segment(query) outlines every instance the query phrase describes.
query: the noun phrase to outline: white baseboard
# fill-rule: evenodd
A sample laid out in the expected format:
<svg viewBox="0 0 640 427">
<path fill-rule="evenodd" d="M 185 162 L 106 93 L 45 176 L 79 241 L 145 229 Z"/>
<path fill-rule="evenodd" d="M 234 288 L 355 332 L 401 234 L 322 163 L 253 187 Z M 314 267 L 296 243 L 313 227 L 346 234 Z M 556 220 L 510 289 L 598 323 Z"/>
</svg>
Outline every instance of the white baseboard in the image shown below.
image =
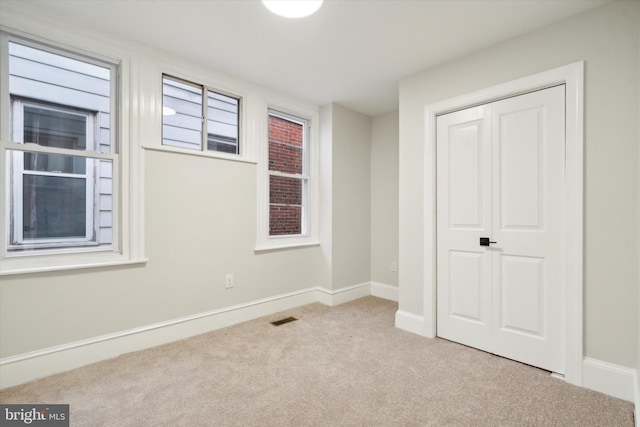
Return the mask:
<svg viewBox="0 0 640 427">
<path fill-rule="evenodd" d="M 587 388 L 615 397 L 632 402 L 636 402 L 636 409 L 638 408 L 637 389 L 637 373 L 635 369 L 625 367 L 591 358 L 585 357 L 583 363 L 583 387 Z"/>
<path fill-rule="evenodd" d="M 397 310 L 395 318 L 395 326 L 400 329 L 416 334 L 423 336 L 425 336 L 424 329 L 424 317 L 402 310 Z"/>
<path fill-rule="evenodd" d="M 308 288 L 298 291 L 249 302 L 128 330 L 91 338 L 27 353 L 0 359 L 0 389 L 24 383 L 32 380 L 111 358 L 127 353 L 145 349 L 215 330 L 299 306 L 316 302 L 331 306 L 340 304 L 373 294 L 370 281 L 358 285 L 332 290 L 321 287 Z"/>
<path fill-rule="evenodd" d="M 310 288 L 295 292 L 201 313 L 141 327 L 118 332 L 0 359 L 0 388 L 8 387 L 110 358 L 186 338 L 295 307 L 319 301 L 318 294 L 321 288 Z"/>
<path fill-rule="evenodd" d="M 393 286 L 377 282 L 371 282 L 371 295 L 381 298 L 393 301 L 398 302 L 399 298 L 399 291 L 397 286 Z"/>
<path fill-rule="evenodd" d="M 371 289 L 370 282 L 367 282 L 334 290 L 317 287 L 317 301 L 329 306 L 333 306 L 337 305 L 371 295 Z"/>
</svg>

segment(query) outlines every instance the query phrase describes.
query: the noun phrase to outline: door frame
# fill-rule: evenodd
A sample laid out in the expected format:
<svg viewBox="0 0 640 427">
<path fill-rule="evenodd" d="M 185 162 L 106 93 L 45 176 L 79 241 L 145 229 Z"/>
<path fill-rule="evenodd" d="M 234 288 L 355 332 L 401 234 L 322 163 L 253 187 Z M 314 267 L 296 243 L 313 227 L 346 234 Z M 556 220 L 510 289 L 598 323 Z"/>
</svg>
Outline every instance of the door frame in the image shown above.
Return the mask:
<svg viewBox="0 0 640 427">
<path fill-rule="evenodd" d="M 424 281 L 423 285 L 424 335 L 433 339 L 436 335 L 436 292 L 437 288 L 436 261 L 436 116 L 561 84 L 565 84 L 565 148 L 566 152 L 565 167 L 566 188 L 565 223 L 567 285 L 566 290 L 566 359 L 565 380 L 571 384 L 582 385 L 583 339 L 583 217 L 584 179 L 583 175 L 584 155 L 584 61 L 574 63 L 553 69 L 425 106 L 424 115 L 425 130 L 424 139 L 424 192 L 423 196 L 424 222 Z"/>
</svg>

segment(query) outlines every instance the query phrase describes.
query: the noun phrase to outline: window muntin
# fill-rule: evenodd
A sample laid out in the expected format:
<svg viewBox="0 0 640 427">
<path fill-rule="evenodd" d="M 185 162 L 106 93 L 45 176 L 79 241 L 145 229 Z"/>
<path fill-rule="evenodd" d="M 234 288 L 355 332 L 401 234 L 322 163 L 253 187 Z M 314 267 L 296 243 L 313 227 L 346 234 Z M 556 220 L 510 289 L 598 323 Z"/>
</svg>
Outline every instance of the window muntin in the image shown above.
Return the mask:
<svg viewBox="0 0 640 427">
<path fill-rule="evenodd" d="M 303 236 L 308 234 L 308 193 L 309 189 L 308 160 L 308 125 L 306 120 L 271 110 L 268 115 L 268 129 L 269 153 L 268 157 L 269 185 L 269 237 Z"/>
<path fill-rule="evenodd" d="M 240 99 L 213 91 L 203 86 L 169 77 L 163 75 L 163 145 L 202 151 L 212 151 L 240 155 L 239 141 Z"/>
<path fill-rule="evenodd" d="M 9 94 L 11 107 L 11 142 L 18 144 L 33 144 L 39 148 L 8 149 L 6 153 L 8 161 L 5 178 L 8 184 L 6 217 L 9 223 L 6 247 L 9 252 L 30 249 L 54 249 L 93 246 L 111 247 L 114 240 L 114 180 L 113 167 L 117 154 L 112 138 L 112 82 L 115 66 L 98 61 L 81 59 L 34 44 L 8 41 Z"/>
</svg>

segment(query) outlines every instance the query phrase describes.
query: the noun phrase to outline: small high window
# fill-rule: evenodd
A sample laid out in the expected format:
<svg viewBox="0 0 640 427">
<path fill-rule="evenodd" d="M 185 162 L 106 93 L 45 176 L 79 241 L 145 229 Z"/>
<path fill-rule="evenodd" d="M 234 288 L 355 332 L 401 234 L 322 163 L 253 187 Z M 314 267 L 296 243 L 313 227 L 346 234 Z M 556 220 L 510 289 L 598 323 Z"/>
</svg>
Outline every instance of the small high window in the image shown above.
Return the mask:
<svg viewBox="0 0 640 427">
<path fill-rule="evenodd" d="M 197 84 L 188 82 L 171 77 L 163 76 L 163 145 L 202 151 L 212 151 L 233 154 L 240 154 L 239 127 L 240 113 L 239 115 L 240 99 L 235 97 L 223 94 Z"/>
</svg>

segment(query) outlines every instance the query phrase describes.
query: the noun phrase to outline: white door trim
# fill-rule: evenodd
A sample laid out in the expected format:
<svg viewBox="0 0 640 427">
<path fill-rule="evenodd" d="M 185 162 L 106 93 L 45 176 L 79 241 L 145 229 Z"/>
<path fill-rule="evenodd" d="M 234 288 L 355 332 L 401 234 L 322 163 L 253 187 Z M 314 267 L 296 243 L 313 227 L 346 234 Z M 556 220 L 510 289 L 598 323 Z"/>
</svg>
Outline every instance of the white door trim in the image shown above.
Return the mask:
<svg viewBox="0 0 640 427">
<path fill-rule="evenodd" d="M 584 62 L 581 61 L 467 94 L 425 106 L 424 187 L 423 203 L 424 213 L 424 327 L 425 337 L 436 337 L 436 119 L 438 115 L 561 84 L 566 84 L 566 161 L 567 277 L 566 361 L 565 380 L 571 384 L 582 385 L 583 339 L 583 188 L 584 70 Z"/>
</svg>

